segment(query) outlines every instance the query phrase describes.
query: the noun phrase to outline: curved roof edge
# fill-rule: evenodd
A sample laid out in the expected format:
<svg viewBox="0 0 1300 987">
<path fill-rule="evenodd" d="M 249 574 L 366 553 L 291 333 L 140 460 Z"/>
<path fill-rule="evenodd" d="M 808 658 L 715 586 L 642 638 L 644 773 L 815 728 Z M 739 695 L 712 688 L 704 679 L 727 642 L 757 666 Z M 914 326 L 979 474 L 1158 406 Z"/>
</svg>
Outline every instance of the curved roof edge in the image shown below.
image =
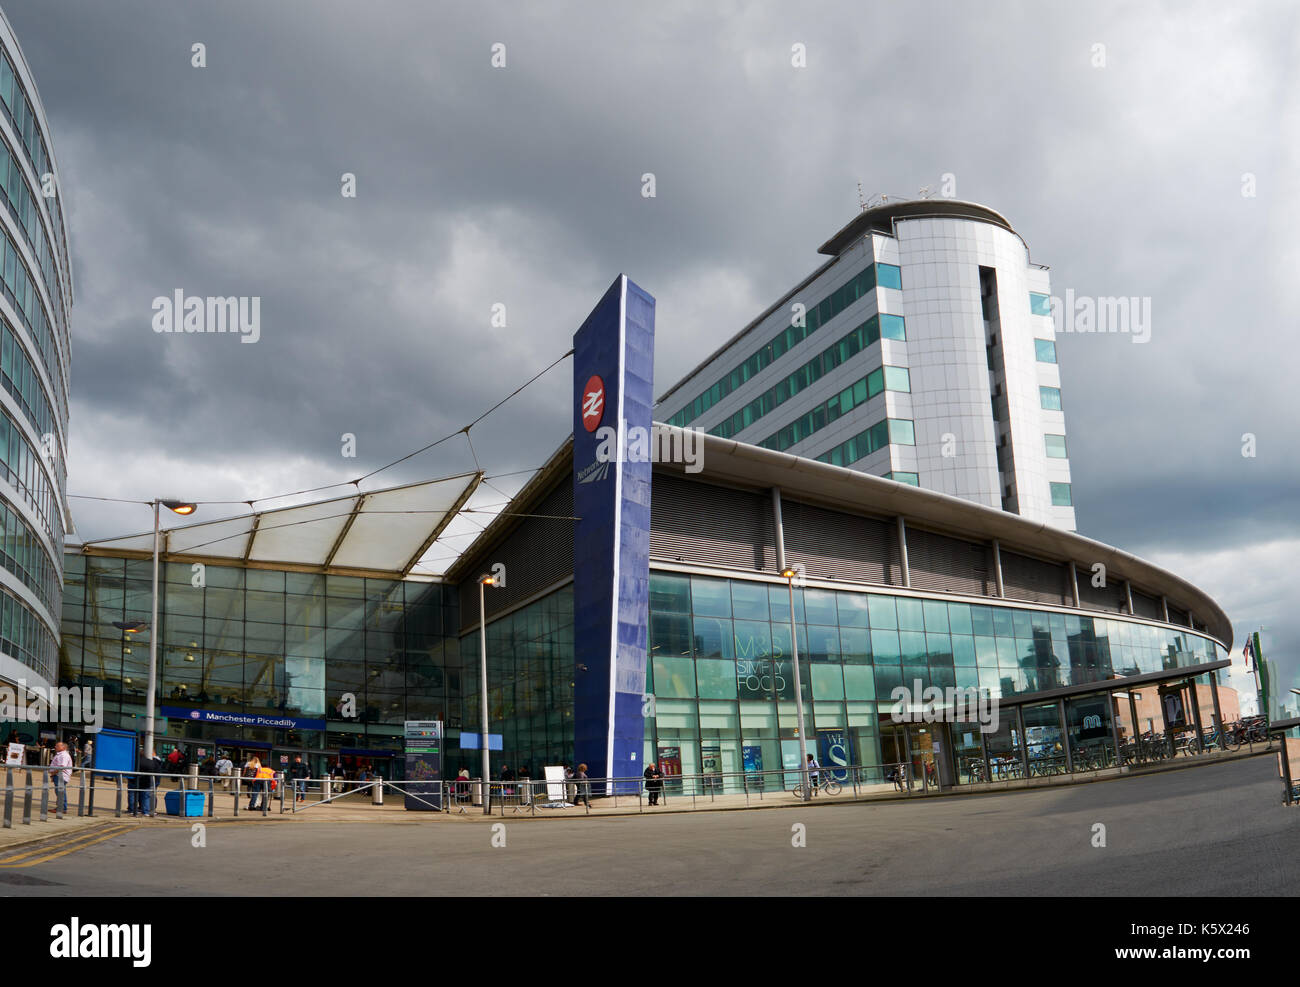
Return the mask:
<svg viewBox="0 0 1300 987">
<path fill-rule="evenodd" d="M 819 254 L 838 256 L 846 247 L 872 230 L 893 235 L 892 226 L 895 220 L 925 218 L 954 218 L 975 220 L 998 226 L 1020 237 L 1006 218 L 994 210 L 981 204 L 960 200 L 942 199 L 902 200 L 888 203 L 862 211 L 817 249 Z"/>
<path fill-rule="evenodd" d="M 1089 567 L 1098 562 L 1105 563 L 1107 573 L 1130 580 L 1145 592 L 1163 595 L 1205 623 L 1209 634 L 1230 650 L 1233 638 L 1231 622 L 1220 606 L 1205 592 L 1175 574 L 1123 550 L 1082 535 L 964 499 L 801 457 L 699 432 L 703 443 L 700 462 L 704 470 L 692 476 L 758 488 L 779 487 L 783 493 L 853 512 L 897 516 L 959 536 L 979 535 L 1012 550 L 1019 548 L 1037 555 L 1051 555 Z M 659 468 L 685 473 L 684 464 L 664 463 Z M 656 429 L 685 430 L 657 423 Z"/>
</svg>

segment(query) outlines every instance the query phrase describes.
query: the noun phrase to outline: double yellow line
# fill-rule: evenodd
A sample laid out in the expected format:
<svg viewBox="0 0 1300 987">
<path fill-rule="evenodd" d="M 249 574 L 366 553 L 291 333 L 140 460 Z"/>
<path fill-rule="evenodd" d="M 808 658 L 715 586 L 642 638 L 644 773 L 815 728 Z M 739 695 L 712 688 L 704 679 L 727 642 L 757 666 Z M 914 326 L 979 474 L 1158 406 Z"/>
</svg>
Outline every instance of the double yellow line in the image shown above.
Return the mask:
<svg viewBox="0 0 1300 987">
<path fill-rule="evenodd" d="M 36 848 L 10 856 L 0 856 L 0 868 L 11 869 L 20 869 L 51 861 L 108 840 L 136 828 L 132 826 L 111 825 L 108 830 L 97 829 L 89 833 L 82 833 L 59 842 L 44 841 Z"/>
</svg>

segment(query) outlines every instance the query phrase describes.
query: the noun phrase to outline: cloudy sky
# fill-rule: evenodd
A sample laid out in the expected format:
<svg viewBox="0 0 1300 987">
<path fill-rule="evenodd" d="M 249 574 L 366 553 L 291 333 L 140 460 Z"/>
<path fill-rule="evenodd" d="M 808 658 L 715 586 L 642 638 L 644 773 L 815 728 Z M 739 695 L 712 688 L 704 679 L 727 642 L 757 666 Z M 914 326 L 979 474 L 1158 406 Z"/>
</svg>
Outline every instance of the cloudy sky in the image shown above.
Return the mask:
<svg viewBox="0 0 1300 987">
<path fill-rule="evenodd" d="M 957 197 L 990 204 L 1009 218 L 1052 274 L 1054 293 L 1151 298 L 1151 342 L 1138 346 L 1127 336 L 1065 335 L 1058 342 L 1079 530 L 1168 566 L 1216 596 L 1241 634 L 1260 625 L 1287 687 L 1297 682 L 1300 611 L 1293 581 L 1300 537 L 1296 314 L 1287 292 L 1299 266 L 1300 12 L 1291 4 L 816 4 L 802 12 L 763 3 L 627 3 L 467 4 L 429 0 L 226 0 L 195 5 L 162 0 L 4 0 L 50 119 L 73 248 L 75 280 L 70 492 L 129 498 L 247 499 L 351 479 L 462 426 L 566 350 L 573 330 L 620 270 L 657 297 L 656 392 L 661 392 L 819 263 L 815 248 L 856 213 L 859 191 L 907 196 L 954 175 Z M 474 468 L 505 475 L 541 465 L 569 430 L 570 364 L 564 363 L 473 431 L 474 453 L 458 438 L 375 479 L 401 483 Z M 151 302 L 180 288 L 191 294 L 261 296 L 261 340 L 153 333 Z M 146 508 L 74 500 L 78 533 L 87 540 L 147 529 Z M 356 459 L 341 456 L 342 434 L 357 436 Z M 643 173 L 655 173 L 657 197 L 641 197 Z M 341 196 L 342 174 L 356 175 L 356 198 Z M 806 45 L 806 68 L 792 67 L 792 45 Z M 489 324 L 496 303 L 506 305 L 506 327 Z M 206 68 L 192 66 L 194 44 L 205 45 Z M 505 67 L 492 66 L 493 45 L 504 44 Z M 507 495 L 523 475 L 493 481 Z"/>
</svg>

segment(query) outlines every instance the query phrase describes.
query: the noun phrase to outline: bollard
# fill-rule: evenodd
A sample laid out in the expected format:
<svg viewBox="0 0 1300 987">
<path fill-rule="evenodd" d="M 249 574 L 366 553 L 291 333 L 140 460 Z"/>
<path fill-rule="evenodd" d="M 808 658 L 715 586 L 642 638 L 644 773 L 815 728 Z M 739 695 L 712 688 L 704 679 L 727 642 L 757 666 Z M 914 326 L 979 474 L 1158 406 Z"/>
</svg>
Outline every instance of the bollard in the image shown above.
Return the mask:
<svg viewBox="0 0 1300 987">
<path fill-rule="evenodd" d="M 122 776 L 119 774 L 115 775 L 116 789 L 116 795 L 115 816 L 120 818 L 122 814 L 122 795 L 123 791 Z"/>
<path fill-rule="evenodd" d="M 26 783 L 25 787 L 23 817 L 22 822 L 25 825 L 31 825 L 32 791 L 32 772 L 29 767 L 26 772 Z"/>
<path fill-rule="evenodd" d="M 48 821 L 48 805 L 50 780 L 51 772 L 43 772 L 44 777 L 43 782 L 39 817 L 39 821 L 44 822 Z"/>
<path fill-rule="evenodd" d="M 383 782 L 377 779 L 372 785 L 372 805 L 379 806 L 383 806 Z"/>
<path fill-rule="evenodd" d="M 210 819 L 215 817 L 215 780 L 209 777 L 209 790 L 207 804 L 207 815 Z"/>
<path fill-rule="evenodd" d="M 3 828 L 7 829 L 12 828 L 13 786 L 12 768 L 6 766 L 5 773 L 5 790 L 3 816 Z"/>
<path fill-rule="evenodd" d="M 79 779 L 79 788 L 77 817 L 83 817 L 85 813 L 86 778 L 86 771 L 84 767 L 78 771 Z"/>
</svg>

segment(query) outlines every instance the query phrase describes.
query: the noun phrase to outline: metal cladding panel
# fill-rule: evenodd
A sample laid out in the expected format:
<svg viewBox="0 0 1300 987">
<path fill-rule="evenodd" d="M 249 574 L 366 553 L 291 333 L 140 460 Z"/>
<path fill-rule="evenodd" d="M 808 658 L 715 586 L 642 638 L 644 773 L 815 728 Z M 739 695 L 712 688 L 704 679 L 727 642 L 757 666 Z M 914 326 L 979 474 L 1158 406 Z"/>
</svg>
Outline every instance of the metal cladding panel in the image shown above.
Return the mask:
<svg viewBox="0 0 1300 987">
<path fill-rule="evenodd" d="M 637 429 L 647 439 L 640 447 L 648 452 L 653 402 L 654 299 L 621 275 L 574 336 L 573 513 L 581 519 L 574 524 L 575 690 L 575 758 L 587 764 L 590 777 L 639 777 L 644 733 L 644 704 L 648 617 L 651 468 L 649 457 L 635 454 Z"/>
<path fill-rule="evenodd" d="M 650 552 L 653 557 L 752 570 L 774 571 L 777 566 L 772 499 L 767 495 L 694 481 L 670 473 L 658 473 L 654 475 L 650 538 Z"/>
<path fill-rule="evenodd" d="M 491 572 L 496 563 L 504 564 L 505 586 L 487 589 L 485 596 L 488 620 L 573 574 L 573 493 L 572 484 L 567 478 L 528 511 L 531 516 L 523 519 L 506 540 L 483 559 L 480 570 L 458 584 L 462 632 L 475 630 L 479 622 L 477 576 Z"/>
<path fill-rule="evenodd" d="M 988 595 L 995 590 L 995 580 L 991 572 L 990 547 L 983 544 L 953 538 L 908 526 L 907 537 L 910 584 L 912 588 L 973 595 Z"/>
<path fill-rule="evenodd" d="M 1163 620 L 1163 613 L 1159 599 L 1146 595 L 1133 588 L 1132 593 L 1135 615 L 1141 617 L 1158 620 Z"/>
<path fill-rule="evenodd" d="M 804 574 L 811 577 L 889 585 L 902 585 L 895 526 L 888 522 L 826 509 L 782 498 L 783 533 L 787 564 L 803 567 Z"/>
<path fill-rule="evenodd" d="M 1006 598 L 1059 605 L 1071 604 L 1071 596 L 1068 585 L 1068 570 L 1066 566 L 1024 556 L 1002 549 L 1000 553 L 1004 591 Z"/>
<path fill-rule="evenodd" d="M 1081 609 L 1086 609 L 1119 613 L 1127 611 L 1127 596 L 1123 580 L 1106 579 L 1103 586 L 1093 586 L 1094 579 L 1102 578 L 1100 572 L 1095 575 L 1092 570 L 1084 565 L 1080 564 L 1076 567 Z"/>
</svg>

